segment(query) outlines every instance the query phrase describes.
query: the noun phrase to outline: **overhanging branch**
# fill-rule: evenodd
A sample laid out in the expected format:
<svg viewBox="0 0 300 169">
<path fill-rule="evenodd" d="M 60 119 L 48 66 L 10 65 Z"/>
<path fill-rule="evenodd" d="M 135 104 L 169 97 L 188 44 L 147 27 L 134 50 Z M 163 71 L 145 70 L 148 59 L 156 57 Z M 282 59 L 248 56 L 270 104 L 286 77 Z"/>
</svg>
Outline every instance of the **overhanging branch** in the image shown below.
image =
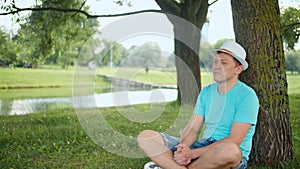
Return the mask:
<svg viewBox="0 0 300 169">
<path fill-rule="evenodd" d="M 71 9 L 61 8 L 48 7 L 36 8 L 19 8 L 15 6 L 12 8 L 16 9 L 11 11 L 3 13 L 0 13 L 0 17 L 2 15 L 7 15 L 16 14 L 20 12 L 27 11 L 54 11 L 67 13 L 71 13 L 75 12 L 76 13 L 80 13 L 84 15 L 88 18 L 108 17 L 114 17 L 130 15 L 134 14 L 150 12 L 163 13 L 163 11 L 159 10 L 155 10 L 153 9 L 137 11 L 125 13 L 118 14 L 100 15 L 94 15 L 90 14 L 87 12 L 80 9 L 76 9 L 70 8 Z"/>
<path fill-rule="evenodd" d="M 300 26 L 300 22 L 296 22 L 294 23 L 290 23 L 292 24 L 285 25 L 281 27 L 283 30 L 295 28 L 295 27 Z"/>
<path fill-rule="evenodd" d="M 208 5 L 210 6 L 217 2 L 219 0 L 215 0 Z"/>
</svg>

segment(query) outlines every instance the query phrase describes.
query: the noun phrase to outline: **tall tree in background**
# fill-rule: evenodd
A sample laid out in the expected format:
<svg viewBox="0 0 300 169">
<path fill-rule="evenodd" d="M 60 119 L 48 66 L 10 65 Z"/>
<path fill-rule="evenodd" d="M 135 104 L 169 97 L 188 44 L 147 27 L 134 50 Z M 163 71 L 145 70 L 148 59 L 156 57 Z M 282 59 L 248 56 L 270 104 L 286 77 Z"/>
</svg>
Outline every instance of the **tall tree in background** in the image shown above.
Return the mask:
<svg viewBox="0 0 300 169">
<path fill-rule="evenodd" d="M 24 41 L 22 43 L 27 45 L 26 51 L 21 54 L 27 58 L 23 58 L 35 66 L 42 63 L 55 52 L 60 56 L 57 57 L 65 57 L 60 59 L 63 60 L 69 59 L 64 56 L 62 56 L 66 53 L 72 53 L 71 51 L 78 49 L 95 31 L 99 23 L 95 20 L 88 20 L 85 16 L 75 13 L 64 13 L 57 11 L 33 11 L 27 18 L 26 16 L 25 22 L 21 26 L 21 30 L 19 31 L 20 39 Z M 71 2 L 67 1 L 45 0 L 41 0 L 39 5 L 35 5 L 35 8 L 55 8 L 53 7 L 59 8 L 72 9 L 72 8 L 79 9 L 82 5 L 84 0 L 75 0 Z M 88 7 L 85 7 L 82 10 L 88 11 Z"/>
<path fill-rule="evenodd" d="M 292 139 L 290 121 L 289 117 L 290 113 L 288 96 L 287 91 L 287 80 L 285 70 L 285 63 L 280 25 L 280 14 L 278 0 L 231 0 L 235 33 L 237 41 L 243 45 L 247 51 L 247 60 L 250 65 L 250 69 L 243 73 L 242 78 L 246 83 L 253 87 L 256 91 L 260 101 L 259 119 L 256 130 L 250 161 L 258 165 L 279 166 L 281 162 L 286 162 L 292 160 Z"/>
<path fill-rule="evenodd" d="M 282 31 L 283 39 L 287 47 L 287 49 L 294 49 L 295 44 L 299 41 L 300 33 L 300 4 L 298 8 L 298 9 L 294 7 L 291 7 L 284 9 L 281 15 L 281 27 Z"/>
<path fill-rule="evenodd" d="M 200 62 L 198 54 L 201 35 L 200 32 L 206 20 L 209 5 L 207 0 L 183 0 L 179 1 L 173 0 L 155 0 L 160 7 L 163 12 L 174 15 L 178 17 L 182 18 L 195 25 L 200 31 L 188 30 L 182 25 L 178 25 L 178 22 L 172 18 L 168 18 L 174 27 L 174 37 L 179 37 L 183 35 L 187 37 L 191 42 L 192 46 L 188 46 L 179 40 L 174 38 L 175 50 L 175 57 L 177 72 L 177 79 L 179 98 L 183 104 L 187 103 L 190 104 L 194 104 L 201 88 L 200 69 Z M 184 67 L 188 66 L 187 67 L 191 70 L 193 76 L 186 76 L 187 71 Z M 194 90 L 195 83 L 196 81 L 196 85 L 197 91 Z M 196 49 L 197 53 L 196 53 L 190 49 Z"/>
<path fill-rule="evenodd" d="M 11 39 L 8 33 L 7 33 L 0 29 L 0 40 L 1 38 L 0 45 L 0 66 L 6 65 L 7 66 L 11 64 L 13 67 L 16 64 L 17 50 L 14 45 L 14 43 Z"/>
</svg>

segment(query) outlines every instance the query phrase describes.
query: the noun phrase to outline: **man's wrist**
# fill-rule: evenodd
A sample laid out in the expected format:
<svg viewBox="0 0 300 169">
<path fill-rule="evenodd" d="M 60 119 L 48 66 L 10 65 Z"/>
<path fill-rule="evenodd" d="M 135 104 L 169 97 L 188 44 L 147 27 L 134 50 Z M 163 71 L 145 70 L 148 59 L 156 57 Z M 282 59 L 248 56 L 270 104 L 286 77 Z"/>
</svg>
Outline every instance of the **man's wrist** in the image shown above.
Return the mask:
<svg viewBox="0 0 300 169">
<path fill-rule="evenodd" d="M 200 157 L 202 153 L 201 150 L 201 148 L 196 148 L 198 149 L 192 149 L 192 159 L 196 159 Z"/>
</svg>

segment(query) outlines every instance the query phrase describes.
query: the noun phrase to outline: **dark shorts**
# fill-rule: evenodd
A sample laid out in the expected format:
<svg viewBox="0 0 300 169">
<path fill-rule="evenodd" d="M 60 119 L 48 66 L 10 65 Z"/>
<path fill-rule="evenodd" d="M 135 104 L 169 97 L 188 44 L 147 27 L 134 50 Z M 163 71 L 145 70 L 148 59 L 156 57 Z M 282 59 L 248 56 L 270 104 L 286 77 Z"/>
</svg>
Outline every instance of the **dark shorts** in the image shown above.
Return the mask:
<svg viewBox="0 0 300 169">
<path fill-rule="evenodd" d="M 175 146 L 179 144 L 179 138 L 167 135 L 168 134 L 160 133 L 163 139 L 165 146 L 169 148 L 172 152 L 175 152 L 176 150 Z M 208 139 L 203 139 L 197 140 L 189 147 L 192 149 L 194 149 L 204 147 L 209 145 L 217 141 L 213 138 L 206 138 Z M 237 169 L 246 169 L 248 161 L 247 161 L 246 157 L 243 157 L 241 162 Z"/>
</svg>

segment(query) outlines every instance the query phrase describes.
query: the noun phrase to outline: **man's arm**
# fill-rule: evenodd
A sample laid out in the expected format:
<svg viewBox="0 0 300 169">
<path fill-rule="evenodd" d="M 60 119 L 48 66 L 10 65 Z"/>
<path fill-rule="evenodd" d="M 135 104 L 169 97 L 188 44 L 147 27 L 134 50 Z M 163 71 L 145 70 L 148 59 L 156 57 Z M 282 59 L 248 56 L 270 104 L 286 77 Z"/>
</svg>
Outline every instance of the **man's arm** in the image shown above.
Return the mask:
<svg viewBox="0 0 300 169">
<path fill-rule="evenodd" d="M 187 165 L 192 161 L 190 160 L 198 158 L 206 152 L 216 147 L 216 146 L 225 142 L 229 142 L 234 143 L 238 146 L 242 143 L 243 140 L 251 126 L 251 124 L 238 122 L 234 122 L 232 126 L 230 136 L 229 136 L 210 145 L 206 146 L 205 147 L 191 150 L 189 147 L 189 145 L 183 144 L 179 144 L 177 149 L 179 149 L 179 151 L 175 152 L 174 159 L 178 164 L 183 165 Z"/>
<path fill-rule="evenodd" d="M 194 143 L 198 136 L 198 132 L 200 128 L 202 125 L 204 118 L 203 116 L 197 114 L 193 114 L 187 126 L 186 126 L 181 134 L 180 139 L 180 144 L 176 146 L 177 150 L 174 155 L 174 160 L 180 165 L 187 165 L 191 162 L 192 158 L 189 157 L 191 156 L 179 156 L 176 154 L 181 154 L 182 151 L 184 147 L 186 147 L 188 148 Z"/>
<path fill-rule="evenodd" d="M 229 136 L 210 145 L 206 146 L 202 148 L 195 149 L 190 151 L 188 156 L 192 156 L 190 158 L 194 159 L 199 157 L 204 153 L 214 148 L 218 145 L 225 142 L 229 142 L 234 143 L 239 147 L 243 140 L 251 126 L 251 124 L 238 122 L 234 122 L 232 126 L 230 136 Z"/>
<path fill-rule="evenodd" d="M 198 132 L 203 122 L 204 118 L 203 116 L 197 114 L 193 114 L 187 126 L 186 126 L 181 134 L 180 139 L 180 143 L 189 146 L 193 144 L 197 138 L 198 136 Z"/>
</svg>

